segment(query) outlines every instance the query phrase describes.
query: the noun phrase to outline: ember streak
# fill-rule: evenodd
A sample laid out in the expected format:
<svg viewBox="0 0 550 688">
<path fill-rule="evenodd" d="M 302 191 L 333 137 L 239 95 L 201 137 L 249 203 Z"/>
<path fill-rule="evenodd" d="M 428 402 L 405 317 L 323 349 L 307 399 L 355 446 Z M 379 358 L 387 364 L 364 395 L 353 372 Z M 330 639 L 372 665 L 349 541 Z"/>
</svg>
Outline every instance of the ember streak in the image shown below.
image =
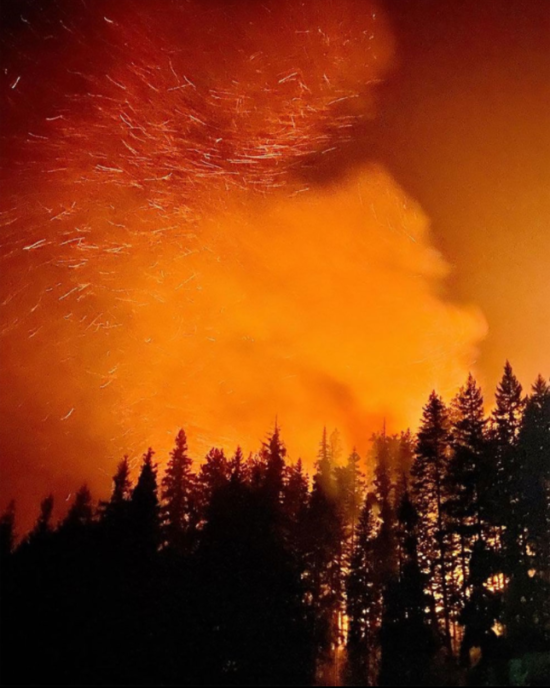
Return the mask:
<svg viewBox="0 0 550 688">
<path fill-rule="evenodd" d="M 414 421 L 426 392 L 435 384 L 453 391 L 472 365 L 484 324 L 479 313 L 446 303 L 439 290 L 448 268 L 429 242 L 428 220 L 383 169 L 369 165 L 338 182 L 320 186 L 308 180 L 307 172 L 348 146 L 357 128 L 376 115 L 376 89 L 391 67 L 393 42 L 382 13 L 370 3 L 167 3 L 157 10 L 148 3 L 59 3 L 41 7 L 26 4 L 10 18 L 4 74 L 7 145 L 3 175 L 2 308 L 3 386 L 11 391 L 2 397 L 4 467 L 24 502 L 26 493 L 36 499 L 45 480 L 62 493 L 93 463 L 92 487 L 106 490 L 109 461 L 127 451 L 136 458 L 149 440 L 166 455 L 175 430 L 184 419 L 199 454 L 214 440 L 209 429 L 217 425 L 217 440 L 230 447 L 240 438 L 253 450 L 277 412 L 283 414 L 292 455 L 306 454 L 324 421 L 340 426 L 346 440 L 365 448 L 369 434 L 385 417 L 403 425 Z M 398 393 L 387 381 L 400 375 Z"/>
</svg>

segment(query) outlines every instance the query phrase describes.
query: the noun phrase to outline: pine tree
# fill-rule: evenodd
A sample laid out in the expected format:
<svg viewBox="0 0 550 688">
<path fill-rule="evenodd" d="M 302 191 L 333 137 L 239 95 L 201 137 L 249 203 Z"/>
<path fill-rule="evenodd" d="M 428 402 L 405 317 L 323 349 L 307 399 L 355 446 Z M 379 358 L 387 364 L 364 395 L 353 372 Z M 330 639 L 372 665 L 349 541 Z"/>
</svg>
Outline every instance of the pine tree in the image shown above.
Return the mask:
<svg viewBox="0 0 550 688">
<path fill-rule="evenodd" d="M 521 478 L 519 462 L 518 442 L 525 401 L 523 397 L 521 385 L 515 375 L 508 360 L 505 365 L 504 372 L 495 395 L 495 408 L 492 415 L 491 432 L 492 447 L 496 458 L 496 476 L 493 499 L 495 513 L 494 518 L 500 527 L 504 552 L 508 565 L 512 566 L 525 551 L 519 529 L 518 512 L 519 505 L 518 482 Z"/>
<path fill-rule="evenodd" d="M 243 452 L 240 446 L 237 446 L 235 453 L 229 463 L 230 480 L 231 484 L 244 484 L 246 481 L 246 467 Z"/>
<path fill-rule="evenodd" d="M 385 433 L 373 437 L 376 464 L 373 485 L 373 493 L 378 504 L 380 528 L 377 536 L 378 562 L 382 576 L 388 576 L 393 573 L 396 565 L 395 554 L 395 543 L 394 539 L 395 519 L 392 501 L 392 495 L 393 489 L 390 470 L 390 456 L 391 438 L 387 437 Z"/>
<path fill-rule="evenodd" d="M 398 440 L 395 463 L 395 469 L 394 504 L 395 510 L 399 507 L 405 492 L 408 488 L 410 471 L 414 458 L 414 441 L 410 430 L 401 433 Z"/>
<path fill-rule="evenodd" d="M 364 497 L 365 480 L 360 465 L 362 459 L 354 447 L 344 466 L 334 468 L 335 488 L 342 524 L 345 530 L 345 561 L 349 562 L 355 539 L 355 532 Z"/>
<path fill-rule="evenodd" d="M 115 507 L 129 500 L 131 496 L 131 489 L 130 470 L 128 456 L 124 456 L 124 457 L 117 466 L 117 470 L 113 478 L 113 489 L 110 502 L 113 507 Z"/>
<path fill-rule="evenodd" d="M 279 426 L 276 424 L 273 432 L 262 445 L 261 456 L 262 460 L 265 465 L 265 480 L 264 487 L 267 498 L 273 506 L 280 506 L 283 493 L 285 466 L 286 448 L 281 439 Z"/>
<path fill-rule="evenodd" d="M 327 464 L 319 461 L 319 469 L 313 479 L 313 487 L 306 522 L 307 541 L 305 546 L 306 554 L 306 582 L 315 620 L 315 642 L 317 649 L 317 660 L 318 672 L 321 679 L 324 669 L 332 664 L 333 656 L 340 640 L 339 624 L 343 595 L 341 573 L 342 545 L 344 533 L 337 501 L 334 494 L 334 489 L 329 485 L 331 492 L 327 492 Z"/>
<path fill-rule="evenodd" d="M 200 468 L 199 477 L 199 481 L 205 490 L 207 495 L 211 495 L 212 493 L 226 485 L 230 477 L 230 466 L 222 449 L 213 447 L 209 451 L 204 462 Z"/>
<path fill-rule="evenodd" d="M 348 620 L 347 653 L 348 662 L 347 673 L 349 685 L 372 685 L 376 671 L 375 663 L 377 635 L 379 628 L 381 608 L 380 581 L 375 562 L 375 551 L 378 526 L 374 508 L 375 501 L 372 495 L 367 495 L 358 520 L 355 542 L 346 583 L 346 609 Z"/>
<path fill-rule="evenodd" d="M 472 553 L 469 564 L 468 585 L 470 592 L 460 616 L 460 622 L 465 626 L 460 651 L 460 660 L 462 665 L 468 667 L 470 663 L 470 650 L 474 647 L 480 648 L 483 659 L 487 660 L 490 656 L 496 639 L 496 635 L 493 628 L 501 613 L 501 593 L 493 590 L 487 584 L 494 575 L 500 571 L 499 559 L 495 552 L 489 548 L 483 539 L 478 539 L 474 542 Z"/>
<path fill-rule="evenodd" d="M 36 539 L 42 539 L 52 532 L 51 519 L 52 519 L 54 504 L 54 498 L 52 494 L 49 494 L 41 503 L 39 516 L 33 529 L 30 534 L 29 539 L 33 540 Z"/>
<path fill-rule="evenodd" d="M 91 523 L 93 516 L 92 499 L 90 491 L 85 483 L 77 492 L 74 500 L 65 519 L 62 524 L 64 528 L 75 528 L 85 526 Z"/>
<path fill-rule="evenodd" d="M 452 417 L 451 440 L 452 453 L 447 478 L 448 498 L 445 505 L 450 531 L 458 542 L 462 596 L 462 602 L 465 598 L 468 576 L 468 564 L 474 541 L 488 534 L 488 511 L 489 503 L 488 494 L 490 486 L 494 480 L 494 471 L 489 462 L 488 447 L 482 392 L 471 373 L 465 385 L 460 389 L 452 404 Z"/>
<path fill-rule="evenodd" d="M 451 556 L 447 527 L 445 506 L 447 499 L 446 482 L 449 454 L 449 421 L 448 412 L 442 400 L 436 393 L 432 392 L 424 409 L 415 452 L 415 459 L 411 470 L 412 490 L 415 506 L 420 516 L 421 569 L 429 575 L 434 599 L 441 606 L 442 628 L 446 647 L 451 648 L 451 603 L 450 586 Z"/>
<path fill-rule="evenodd" d="M 159 543 L 159 508 L 157 478 L 157 467 L 153 460 L 154 452 L 150 447 L 144 456 L 139 476 L 131 498 L 131 519 L 135 545 L 143 554 L 150 555 L 157 551 Z"/>
<path fill-rule="evenodd" d="M 332 455 L 327 435 L 326 425 L 323 429 L 322 438 L 319 447 L 316 464 L 317 476 L 317 480 L 326 494 L 334 494 L 334 489 L 333 470 Z"/>
<path fill-rule="evenodd" d="M 406 490 L 401 500 L 397 515 L 396 537 L 400 554 L 398 571 L 390 579 L 384 590 L 382 622 L 380 631 L 381 661 L 379 685 L 425 685 L 430 665 L 430 660 L 435 648 L 434 640 L 426 615 L 426 609 L 429 605 L 425 590 L 426 580 L 420 569 L 418 553 L 418 515 Z"/>
<path fill-rule="evenodd" d="M 525 530 L 525 538 L 531 554 L 531 563 L 537 570 L 546 571 L 550 568 L 550 386 L 540 375 L 532 386 L 532 392 L 527 401 L 518 440 L 521 471 L 520 482 L 520 511 Z"/>
<path fill-rule="evenodd" d="M 110 499 L 106 502 L 100 502 L 100 510 L 101 518 L 109 524 L 109 532 L 113 535 L 116 533 L 122 537 L 122 532 L 123 524 L 127 524 L 129 513 L 129 508 L 132 492 L 132 486 L 130 478 L 130 469 L 128 457 L 124 456 L 117 466 L 117 470 L 112 479 L 113 485 Z"/>
<path fill-rule="evenodd" d="M 308 507 L 309 499 L 309 493 L 308 478 L 303 469 L 302 460 L 299 458 L 295 464 L 287 466 L 284 493 L 284 509 L 286 517 L 291 523 L 296 524 L 303 522 Z"/>
<path fill-rule="evenodd" d="M 171 453 L 162 482 L 162 494 L 161 523 L 163 535 L 163 540 L 166 545 L 179 551 L 185 551 L 190 546 L 190 541 L 194 506 L 193 501 L 196 480 L 192 470 L 192 460 L 188 454 L 187 438 L 184 430 L 180 429 L 175 440 L 175 446 Z"/>
<path fill-rule="evenodd" d="M 549 507 L 550 465 L 550 387 L 540 376 L 533 385 L 531 395 L 527 398 L 516 449 L 517 480 L 514 486 L 514 510 L 516 518 L 513 533 L 520 538 L 522 554 L 517 560 L 509 556 L 507 570 L 510 576 L 505 607 L 508 636 L 517 647 L 522 647 L 527 651 L 544 647 L 545 638 L 550 641 L 550 563 L 549 559 L 550 521 Z"/>
</svg>

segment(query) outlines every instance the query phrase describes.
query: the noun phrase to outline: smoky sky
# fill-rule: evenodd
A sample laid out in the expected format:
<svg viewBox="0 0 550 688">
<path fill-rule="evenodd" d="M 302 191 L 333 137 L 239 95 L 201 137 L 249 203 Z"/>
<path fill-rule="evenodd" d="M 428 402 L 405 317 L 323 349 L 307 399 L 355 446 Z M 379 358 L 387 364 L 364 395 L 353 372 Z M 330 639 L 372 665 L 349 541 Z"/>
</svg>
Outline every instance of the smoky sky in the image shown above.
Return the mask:
<svg viewBox="0 0 550 688">
<path fill-rule="evenodd" d="M 273 2 L 204 0 L 200 2 L 131 3 L 10 0 L 2 4 L 2 138 L 4 306 L 10 315 L 3 323 L 4 388 L 13 391 L 13 403 L 5 396 L 4 460 L 8 459 L 6 498 L 29 487 L 35 502 L 49 485 L 67 495 L 114 436 L 112 407 L 123 423 L 139 417 L 136 442 L 144 443 L 155 416 L 151 399 L 173 392 L 169 381 L 183 374 L 182 356 L 196 356 L 186 378 L 186 416 L 195 439 L 205 444 L 203 406 L 229 419 L 223 431 L 232 442 L 243 419 L 262 408 L 262 422 L 278 413 L 256 389 L 250 338 L 225 341 L 226 360 L 207 348 L 224 339 L 211 320 L 215 311 L 230 331 L 237 319 L 241 332 L 265 328 L 264 354 L 284 360 L 284 384 L 296 419 L 317 398 L 319 414 L 307 416 L 309 446 L 331 404 L 351 441 L 366 417 L 379 425 L 384 417 L 408 418 L 420 411 L 417 391 L 459 377 L 471 363 L 489 389 L 508 357 L 527 386 L 538 372 L 548 376 L 550 341 L 550 126 L 550 14 L 545 0 L 424 0 Z M 131 361 L 159 371 L 134 382 L 122 406 L 114 391 L 118 380 L 139 377 L 118 367 L 117 355 L 138 339 Z M 387 289 L 373 305 L 373 322 L 355 326 L 355 316 L 339 314 L 339 299 L 364 308 L 356 283 L 368 293 Z M 366 353 L 380 368 L 374 378 L 363 361 L 356 385 L 349 369 L 360 340 L 374 342 Z M 441 380 L 430 371 L 414 377 L 402 358 L 407 345 L 415 362 L 440 357 Z M 179 107 L 192 116 L 184 153 L 168 122 Z M 217 395 L 204 390 L 203 370 L 212 364 L 223 370 L 225 388 Z M 182 344 L 181 356 L 162 344 L 148 354 L 149 329 Z M 324 336 L 321 319 L 334 317 L 345 336 L 344 346 Z M 101 410 L 81 378 L 84 368 L 110 402 Z M 163 433 L 173 433 L 180 402 L 165 400 Z M 301 269 L 300 253 L 320 275 L 292 291 Z M 51 408 L 44 404 L 45 370 L 59 374 Z M 365 207 L 375 215 L 367 242 L 359 231 Z M 290 255 L 281 227 L 295 227 L 296 255 Z M 175 294 L 185 294 L 190 321 L 174 309 Z M 180 228 L 191 218 L 213 245 Z M 397 412 L 381 389 L 393 385 L 402 405 Z M 95 468 L 101 472 L 101 490 L 108 486 L 110 464 L 102 460 Z M 353 241 L 373 267 L 365 279 Z M 230 381 L 243 397 L 229 414 Z M 198 327 L 206 332 L 205 342 L 186 349 Z M 264 380 L 276 390 L 282 379 L 275 367 Z M 170 238 L 161 241 L 155 223 L 159 212 Z M 130 152 L 140 179 L 122 170 Z M 45 228 L 54 227 L 59 250 L 50 244 Z M 242 200 L 251 187 L 259 194 L 257 204 Z M 122 146 L 118 132 L 129 129 L 135 137 Z M 87 249 L 82 264 L 73 258 L 73 247 Z M 268 251 L 279 257 L 275 272 L 265 258 Z M 191 60 L 193 81 L 184 78 L 185 59 Z M 44 426 L 57 413 L 57 435 Z M 403 308 L 405 295 L 412 293 L 415 307 Z M 168 253 L 169 242 L 182 249 L 175 258 Z M 287 347 L 298 332 L 302 348 Z M 290 196 L 268 205 L 286 187 Z M 165 87 L 165 99 L 159 107 L 158 85 Z M 340 217 L 350 225 L 335 235 Z M 115 108 L 125 102 L 122 124 Z M 228 208 L 213 212 L 221 197 Z M 13 334 L 24 322 L 25 338 Z M 307 311 L 319 317 L 308 326 Z M 415 321 L 423 331 L 412 337 Z M 402 332 L 417 340 L 403 343 Z"/>
<path fill-rule="evenodd" d="M 550 12 L 546 0 L 491 0 L 452 2 L 432 0 L 388 1 L 384 4 L 396 41 L 396 67 L 380 87 L 378 116 L 356 149 L 381 161 L 404 188 L 418 200 L 431 219 L 436 243 L 454 267 L 449 285 L 454 298 L 476 301 L 488 320 L 488 335 L 482 346 L 480 363 L 487 385 L 494 386 L 501 374 L 503 361 L 509 357 L 527 387 L 538 373 L 548 376 L 550 367 L 550 135 Z"/>
</svg>

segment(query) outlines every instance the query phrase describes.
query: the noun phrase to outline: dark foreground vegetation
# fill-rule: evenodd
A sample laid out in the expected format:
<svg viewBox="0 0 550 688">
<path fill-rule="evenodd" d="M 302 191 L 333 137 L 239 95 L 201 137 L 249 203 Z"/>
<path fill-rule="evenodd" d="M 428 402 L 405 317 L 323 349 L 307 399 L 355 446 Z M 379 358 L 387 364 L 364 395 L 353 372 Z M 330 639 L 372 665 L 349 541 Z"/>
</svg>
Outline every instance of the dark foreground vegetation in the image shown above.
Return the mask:
<svg viewBox="0 0 550 688">
<path fill-rule="evenodd" d="M 342 457 L 337 434 L 322 433 L 315 473 L 310 481 L 299 462 L 290 464 L 277 426 L 256 455 L 245 458 L 239 448 L 231 458 L 215 447 L 196 471 L 188 452 L 185 432 L 180 430 L 162 478 L 151 449 L 145 454 L 134 483 L 127 458 L 118 465 L 109 501 L 94 505 L 87 487 L 81 487 L 62 522 L 52 524 L 53 497 L 43 500 L 35 528 L 15 546 L 13 504 L 1 517 L 1 678 L 3 684 L 200 684 L 501 685 L 546 685 L 550 674 L 550 386 L 540 377 L 526 397 L 507 363 L 490 417 L 485 416 L 481 390 L 471 376 L 449 407 L 433 392 L 424 409 L 418 434 L 375 435 L 367 463 L 355 452 Z"/>
</svg>

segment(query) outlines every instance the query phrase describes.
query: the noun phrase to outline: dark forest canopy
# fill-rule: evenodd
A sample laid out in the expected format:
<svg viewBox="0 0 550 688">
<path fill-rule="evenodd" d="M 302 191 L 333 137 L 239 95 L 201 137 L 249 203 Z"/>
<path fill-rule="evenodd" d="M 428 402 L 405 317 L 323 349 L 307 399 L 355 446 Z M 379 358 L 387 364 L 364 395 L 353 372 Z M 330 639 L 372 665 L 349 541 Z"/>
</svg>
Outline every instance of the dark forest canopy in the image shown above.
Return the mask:
<svg viewBox="0 0 550 688">
<path fill-rule="evenodd" d="M 309 479 L 300 462 L 289 462 L 279 426 L 273 429 L 257 454 L 245 457 L 239 447 L 231 457 L 213 447 L 200 467 L 192 463 L 184 429 L 179 432 L 162 477 L 152 448 L 145 453 L 136 479 L 125 457 L 117 467 L 110 499 L 95 504 L 87 487 L 81 487 L 62 522 L 52 524 L 53 497 L 43 499 L 35 527 L 16 544 L 14 504 L 0 518 L 1 594 L 1 678 L 3 684 L 179 684 L 518 685 L 545 685 L 550 677 L 550 384 L 540 376 L 526 395 L 507 362 L 490 416 L 485 415 L 482 391 L 471 375 L 449 405 L 434 391 L 426 402 L 417 434 L 375 435 L 372 439 L 372 472 L 366 476 L 361 457 L 354 451 L 346 458 L 339 456 L 337 439 L 322 432 L 314 475 Z"/>
</svg>

